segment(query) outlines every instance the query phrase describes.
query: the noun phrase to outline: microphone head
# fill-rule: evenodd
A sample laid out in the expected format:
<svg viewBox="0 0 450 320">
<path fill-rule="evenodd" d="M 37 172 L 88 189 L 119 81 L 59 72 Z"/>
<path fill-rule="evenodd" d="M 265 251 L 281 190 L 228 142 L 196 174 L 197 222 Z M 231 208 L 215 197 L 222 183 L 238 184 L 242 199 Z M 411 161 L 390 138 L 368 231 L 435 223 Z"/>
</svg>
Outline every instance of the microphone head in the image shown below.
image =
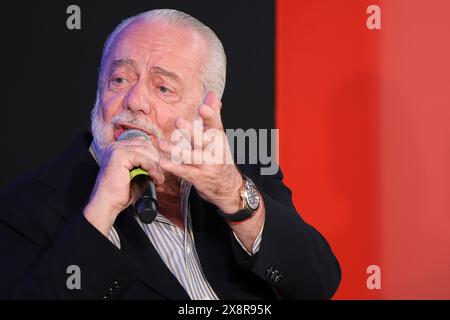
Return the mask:
<svg viewBox="0 0 450 320">
<path fill-rule="evenodd" d="M 131 129 L 124 131 L 117 139 L 117 141 L 131 140 L 139 137 L 143 137 L 145 140 L 150 141 L 150 137 L 144 132 L 142 130 L 136 129 Z M 132 180 L 137 176 L 144 175 L 149 176 L 147 172 L 144 170 L 140 168 L 134 168 L 134 169 L 130 171 L 130 177 Z"/>
<path fill-rule="evenodd" d="M 118 138 L 118 139 L 116 140 L 121 141 L 134 139 L 139 137 L 143 137 L 148 141 L 150 141 L 150 137 L 144 132 L 142 130 L 136 129 L 131 129 L 124 131 Z"/>
</svg>

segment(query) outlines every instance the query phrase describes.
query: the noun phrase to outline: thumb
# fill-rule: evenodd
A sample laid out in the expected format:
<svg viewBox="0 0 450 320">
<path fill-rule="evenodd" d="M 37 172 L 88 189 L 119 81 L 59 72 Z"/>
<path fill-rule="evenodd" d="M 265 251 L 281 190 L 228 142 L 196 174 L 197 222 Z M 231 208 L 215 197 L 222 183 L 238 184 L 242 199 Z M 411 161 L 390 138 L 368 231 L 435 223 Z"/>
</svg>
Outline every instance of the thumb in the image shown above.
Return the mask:
<svg viewBox="0 0 450 320">
<path fill-rule="evenodd" d="M 213 91 L 209 91 L 206 96 L 203 102 L 205 104 L 211 107 L 217 111 L 220 112 L 220 111 L 222 104 L 218 97 L 218 95 Z"/>
</svg>

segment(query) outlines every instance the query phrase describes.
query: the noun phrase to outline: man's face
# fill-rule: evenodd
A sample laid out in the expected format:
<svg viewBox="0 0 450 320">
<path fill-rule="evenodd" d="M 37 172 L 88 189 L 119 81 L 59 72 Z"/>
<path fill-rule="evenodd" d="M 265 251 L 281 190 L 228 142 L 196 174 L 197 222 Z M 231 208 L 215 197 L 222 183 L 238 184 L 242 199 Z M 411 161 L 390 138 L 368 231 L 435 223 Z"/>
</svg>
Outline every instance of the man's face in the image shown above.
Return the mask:
<svg viewBox="0 0 450 320">
<path fill-rule="evenodd" d="M 92 128 L 95 142 L 101 151 L 110 143 L 116 140 L 124 130 L 136 128 L 148 133 L 155 145 L 157 136 L 169 139 L 175 127 L 175 120 L 180 117 L 190 121 L 198 118 L 197 109 L 202 101 L 204 93 L 201 79 L 201 75 L 206 49 L 203 39 L 196 33 L 178 26 L 161 23 L 137 21 L 128 26 L 120 34 L 110 51 L 103 75 L 105 81 L 94 110 Z"/>
</svg>

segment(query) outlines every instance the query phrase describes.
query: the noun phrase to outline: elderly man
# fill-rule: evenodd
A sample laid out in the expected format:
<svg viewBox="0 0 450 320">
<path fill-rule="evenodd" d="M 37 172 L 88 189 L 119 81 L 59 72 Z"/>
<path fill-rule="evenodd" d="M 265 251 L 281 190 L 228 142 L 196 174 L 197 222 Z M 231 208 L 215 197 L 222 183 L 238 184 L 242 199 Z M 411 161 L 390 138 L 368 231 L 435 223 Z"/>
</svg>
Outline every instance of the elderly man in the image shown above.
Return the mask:
<svg viewBox="0 0 450 320">
<path fill-rule="evenodd" d="M 293 205 L 290 191 L 282 182 L 282 172 L 269 176 L 261 175 L 257 165 L 237 165 L 228 161 L 221 163 L 192 162 L 176 158 L 176 145 L 172 138 L 175 131 L 179 130 L 191 144 L 183 149 L 189 159 L 204 155 L 210 139 L 195 139 L 194 121 L 201 123 L 201 130 L 215 130 L 212 138 L 225 144 L 225 159 L 230 153 L 220 115 L 221 106 L 220 98 L 224 90 L 226 59 L 221 43 L 212 30 L 187 14 L 173 10 L 152 10 L 131 18 L 119 25 L 106 42 L 101 63 L 96 104 L 92 112 L 92 136 L 88 133 L 81 135 L 60 157 L 14 184 L 2 192 L 0 223 L 0 294 L 2 298 L 37 299 L 216 299 L 331 298 L 341 281 L 339 265 L 326 241 L 316 230 L 301 219 Z M 158 212 L 153 221 L 142 221 L 135 213 L 134 203 L 142 196 L 142 190 L 131 192 L 130 171 L 135 168 L 146 171 L 156 189 Z M 136 128 L 148 136 L 122 140 L 122 133 Z"/>
</svg>

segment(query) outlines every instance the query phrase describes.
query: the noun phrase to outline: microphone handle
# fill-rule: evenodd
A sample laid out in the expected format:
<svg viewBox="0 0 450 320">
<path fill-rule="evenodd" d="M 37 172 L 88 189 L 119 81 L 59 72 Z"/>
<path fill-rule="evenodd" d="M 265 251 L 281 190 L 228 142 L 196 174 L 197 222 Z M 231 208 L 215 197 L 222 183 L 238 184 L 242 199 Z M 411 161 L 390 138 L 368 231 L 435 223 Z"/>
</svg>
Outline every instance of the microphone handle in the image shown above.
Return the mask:
<svg viewBox="0 0 450 320">
<path fill-rule="evenodd" d="M 144 223 L 149 224 L 153 222 L 158 212 L 157 198 L 156 194 L 156 190 L 154 185 L 147 175 L 137 175 L 132 179 L 132 192 L 140 192 L 138 191 L 133 191 L 135 189 L 140 190 L 144 190 L 141 197 L 135 202 L 134 206 L 134 210 L 140 221 Z"/>
</svg>

